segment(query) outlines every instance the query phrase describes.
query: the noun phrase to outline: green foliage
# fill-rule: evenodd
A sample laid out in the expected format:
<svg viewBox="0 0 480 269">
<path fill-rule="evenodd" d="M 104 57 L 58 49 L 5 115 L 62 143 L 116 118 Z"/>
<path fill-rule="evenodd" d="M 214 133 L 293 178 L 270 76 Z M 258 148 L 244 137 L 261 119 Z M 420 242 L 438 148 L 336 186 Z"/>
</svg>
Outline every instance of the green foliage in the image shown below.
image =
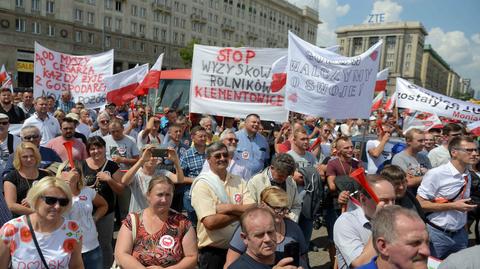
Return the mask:
<svg viewBox="0 0 480 269">
<path fill-rule="evenodd" d="M 454 90 L 453 94 L 452 95 L 453 98 L 462 100 L 466 101 L 471 99 L 472 97 L 473 99 L 473 93 L 474 92 L 470 91 L 466 93 L 462 93 L 458 90 Z"/>
<path fill-rule="evenodd" d="M 192 62 L 193 58 L 193 51 L 194 45 L 200 43 L 199 40 L 195 39 L 193 39 L 188 43 L 187 43 L 186 47 L 182 48 L 179 50 L 179 54 L 182 59 L 185 66 L 190 67 L 191 67 Z"/>
</svg>

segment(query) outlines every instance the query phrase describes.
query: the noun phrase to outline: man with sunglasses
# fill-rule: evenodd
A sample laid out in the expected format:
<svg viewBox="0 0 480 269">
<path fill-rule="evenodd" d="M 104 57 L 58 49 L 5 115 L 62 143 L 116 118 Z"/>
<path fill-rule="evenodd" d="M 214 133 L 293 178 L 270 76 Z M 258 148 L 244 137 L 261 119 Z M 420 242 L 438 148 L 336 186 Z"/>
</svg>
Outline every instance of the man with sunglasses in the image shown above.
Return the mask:
<svg viewBox="0 0 480 269">
<path fill-rule="evenodd" d="M 46 169 L 53 163 L 58 163 L 62 162 L 62 161 L 58 154 L 53 150 L 49 148 L 40 145 L 41 138 L 40 131 L 38 128 L 32 125 L 29 125 L 22 128 L 20 132 L 20 137 L 22 142 L 30 142 L 39 148 L 39 150 L 41 157 L 40 168 Z M 14 169 L 13 163 L 14 155 L 12 153 L 9 157 L 4 170 L 2 174 L 2 177 Z"/>
<path fill-rule="evenodd" d="M 450 159 L 450 154 L 448 149 L 448 145 L 451 140 L 455 137 L 465 134 L 465 130 L 461 125 L 454 123 L 450 123 L 443 126 L 442 132 L 443 144 L 440 145 L 433 149 L 428 153 L 428 157 L 433 168 L 440 166 L 440 165 L 448 163 Z"/>
<path fill-rule="evenodd" d="M 227 172 L 229 157 L 228 151 L 226 146 L 219 142 L 215 142 L 208 147 L 206 151 L 207 160 L 211 170 L 206 173 L 202 173 L 193 181 L 191 195 L 193 208 L 195 209 L 198 220 L 197 231 L 199 254 L 199 269 L 216 268 L 221 269 L 225 263 L 226 255 L 230 240 L 238 224 L 238 221 L 243 212 L 254 205 L 254 201 L 249 192 L 245 182 L 239 177 L 231 174 Z"/>
<path fill-rule="evenodd" d="M 37 97 L 35 100 L 35 112 L 32 116 L 25 120 L 23 127 L 30 125 L 32 125 L 36 127 L 40 130 L 41 134 L 41 138 L 40 145 L 44 146 L 51 140 L 60 134 L 60 126 L 58 120 L 48 113 L 47 99 L 44 97 Z"/>
<path fill-rule="evenodd" d="M 431 212 L 427 216 L 427 226 L 430 238 L 430 245 L 431 255 L 440 259 L 444 259 L 450 254 L 458 251 L 467 247 L 468 243 L 468 234 L 465 226 L 467 222 L 467 212 L 476 209 L 478 205 L 471 202 L 470 195 L 472 177 L 468 168 L 477 162 L 479 151 L 475 142 L 471 137 L 463 136 L 459 136 L 451 139 L 448 148 L 452 159 L 447 163 L 439 166 L 427 172 L 422 181 L 417 193 L 417 198 L 425 212 Z"/>
</svg>

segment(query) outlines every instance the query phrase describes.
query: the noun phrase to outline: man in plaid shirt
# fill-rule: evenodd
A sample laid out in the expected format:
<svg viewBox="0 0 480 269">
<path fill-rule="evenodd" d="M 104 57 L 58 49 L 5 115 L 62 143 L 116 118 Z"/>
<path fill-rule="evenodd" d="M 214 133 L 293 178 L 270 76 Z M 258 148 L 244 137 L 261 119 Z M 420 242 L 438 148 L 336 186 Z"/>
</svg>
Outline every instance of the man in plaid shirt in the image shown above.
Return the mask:
<svg viewBox="0 0 480 269">
<path fill-rule="evenodd" d="M 203 127 L 197 126 L 191 129 L 191 137 L 194 144 L 180 157 L 180 164 L 183 170 L 185 178 L 184 180 L 186 184 L 191 184 L 195 178 L 199 175 L 202 169 L 206 157 L 205 153 L 206 147 L 207 132 Z M 194 226 L 196 227 L 197 221 L 195 211 L 191 205 L 191 201 L 190 190 L 191 185 L 188 185 L 183 188 L 183 209 L 187 211 L 188 217 Z"/>
</svg>

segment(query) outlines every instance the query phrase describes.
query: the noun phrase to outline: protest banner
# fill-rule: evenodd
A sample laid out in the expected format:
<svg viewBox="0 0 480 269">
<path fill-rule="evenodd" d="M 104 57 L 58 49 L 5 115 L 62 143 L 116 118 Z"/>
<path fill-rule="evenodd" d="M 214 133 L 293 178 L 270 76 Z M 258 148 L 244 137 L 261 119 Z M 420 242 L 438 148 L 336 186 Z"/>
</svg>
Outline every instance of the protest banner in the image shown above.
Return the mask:
<svg viewBox="0 0 480 269">
<path fill-rule="evenodd" d="M 74 102 L 82 102 L 88 108 L 95 108 L 103 106 L 106 101 L 106 90 L 103 78 L 113 73 L 113 50 L 93 55 L 87 55 L 79 56 L 66 54 L 51 50 L 35 42 L 34 77 L 34 83 L 33 87 L 34 93 L 34 97 L 54 95 L 57 101 L 62 91 L 67 90 L 71 92 Z"/>
<path fill-rule="evenodd" d="M 397 100 L 397 107 L 402 108 L 407 108 L 432 113 L 436 115 L 469 122 L 480 121 L 480 105 L 455 99 L 423 88 L 401 78 L 397 78 L 396 86 Z"/>
<path fill-rule="evenodd" d="M 289 32 L 288 64 L 287 72 L 286 99 L 285 105 L 287 109 L 304 114 L 338 119 L 357 118 L 369 119 L 371 104 L 373 97 L 380 56 L 382 41 L 378 42 L 361 55 L 353 57 L 345 57 L 315 46 L 303 40 Z"/>
<path fill-rule="evenodd" d="M 413 128 L 420 129 L 420 130 L 427 131 L 437 125 L 441 125 L 442 123 L 438 116 L 432 113 L 416 111 L 413 115 L 404 117 L 403 128 L 403 132 L 404 134 L 409 130 Z"/>
<path fill-rule="evenodd" d="M 286 49 L 258 48 L 245 48 L 219 47 L 195 45 L 192 66 L 192 75 L 190 93 L 190 112 L 233 117 L 244 117 L 252 113 L 258 113 L 263 120 L 270 120 L 280 122 L 287 121 L 288 113 L 284 106 L 284 88 L 271 90 L 271 67 L 273 62 L 286 54 Z"/>
<path fill-rule="evenodd" d="M 106 96 L 108 103 L 113 103 L 119 106 L 129 102 L 136 98 L 135 91 L 148 74 L 149 70 L 149 64 L 145 64 L 124 71 L 104 78 L 104 82 L 106 86 L 107 95 Z"/>
</svg>

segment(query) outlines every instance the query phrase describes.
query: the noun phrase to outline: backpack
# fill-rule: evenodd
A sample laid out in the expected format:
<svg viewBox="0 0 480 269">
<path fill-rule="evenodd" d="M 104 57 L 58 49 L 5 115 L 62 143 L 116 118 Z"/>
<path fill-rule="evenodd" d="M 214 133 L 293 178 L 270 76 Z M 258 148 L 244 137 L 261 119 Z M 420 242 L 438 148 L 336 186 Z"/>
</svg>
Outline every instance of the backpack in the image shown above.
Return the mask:
<svg viewBox="0 0 480 269">
<path fill-rule="evenodd" d="M 305 167 L 298 170 L 303 176 L 304 180 L 304 184 L 305 194 L 303 199 L 302 210 L 301 212 L 306 219 L 316 220 L 323 215 L 324 201 L 326 197 L 325 186 L 318 172 L 315 167 Z"/>
</svg>

